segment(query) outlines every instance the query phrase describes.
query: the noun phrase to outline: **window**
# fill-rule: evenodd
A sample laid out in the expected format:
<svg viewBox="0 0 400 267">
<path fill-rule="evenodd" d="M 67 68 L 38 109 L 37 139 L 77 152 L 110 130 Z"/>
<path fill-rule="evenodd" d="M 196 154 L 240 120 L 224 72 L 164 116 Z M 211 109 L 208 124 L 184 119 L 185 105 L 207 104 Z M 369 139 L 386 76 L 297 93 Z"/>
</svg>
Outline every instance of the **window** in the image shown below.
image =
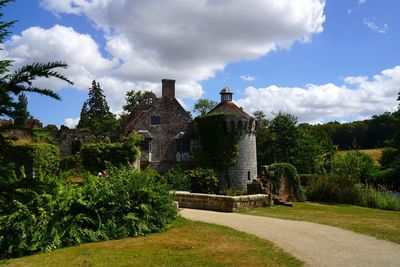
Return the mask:
<svg viewBox="0 0 400 267">
<path fill-rule="evenodd" d="M 251 179 L 251 175 L 250 171 L 247 172 L 248 180 L 249 182 Z"/>
<path fill-rule="evenodd" d="M 150 121 L 150 125 L 159 125 L 161 123 L 160 116 L 151 116 Z"/>
<path fill-rule="evenodd" d="M 177 139 L 176 142 L 177 153 L 190 153 L 190 140 L 181 139 Z"/>
<path fill-rule="evenodd" d="M 151 152 L 151 140 L 145 139 L 145 140 L 139 143 L 139 148 L 140 146 L 141 151 Z"/>
</svg>

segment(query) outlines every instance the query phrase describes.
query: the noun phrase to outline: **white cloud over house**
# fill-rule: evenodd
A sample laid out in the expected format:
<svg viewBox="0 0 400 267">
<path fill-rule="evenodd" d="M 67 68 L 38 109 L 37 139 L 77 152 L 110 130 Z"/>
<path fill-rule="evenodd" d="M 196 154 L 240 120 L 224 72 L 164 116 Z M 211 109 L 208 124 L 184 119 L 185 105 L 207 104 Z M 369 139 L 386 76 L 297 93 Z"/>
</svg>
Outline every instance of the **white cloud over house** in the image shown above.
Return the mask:
<svg viewBox="0 0 400 267">
<path fill-rule="evenodd" d="M 233 62 L 255 59 L 277 49 L 290 47 L 295 41 L 308 42 L 313 35 L 323 31 L 325 0 L 258 0 L 248 1 L 234 0 L 228 1 L 188 0 L 160 0 L 144 1 L 102 0 L 89 1 L 79 0 L 41 0 L 41 6 L 60 16 L 67 13 L 86 17 L 103 36 L 106 41 L 105 47 L 101 47 L 91 36 L 77 32 L 72 28 L 59 25 L 46 29 L 35 27 L 29 28 L 6 43 L 5 50 L 8 57 L 15 60 L 15 67 L 36 61 L 59 60 L 66 61 L 70 67 L 64 73 L 74 81 L 76 88 L 87 90 L 93 79 L 99 80 L 114 112 L 119 111 L 126 91 L 131 89 L 160 91 L 160 78 L 177 78 L 177 94 L 183 99 L 195 99 L 201 97 L 203 93 L 201 82 L 210 78 Z M 66 85 L 54 80 L 42 82 L 55 89 Z M 102 51 L 108 52 L 106 57 Z"/>
</svg>

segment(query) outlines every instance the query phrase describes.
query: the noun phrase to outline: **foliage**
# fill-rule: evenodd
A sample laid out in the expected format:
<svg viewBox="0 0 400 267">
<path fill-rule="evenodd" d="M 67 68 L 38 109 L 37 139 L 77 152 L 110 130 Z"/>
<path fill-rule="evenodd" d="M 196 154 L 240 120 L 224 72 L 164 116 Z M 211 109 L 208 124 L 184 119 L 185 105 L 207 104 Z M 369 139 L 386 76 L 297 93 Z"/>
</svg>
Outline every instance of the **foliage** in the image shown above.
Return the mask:
<svg viewBox="0 0 400 267">
<path fill-rule="evenodd" d="M 186 176 L 183 169 L 181 165 L 176 165 L 171 169 L 167 171 L 164 175 L 167 184 L 171 186 L 173 190 L 182 191 L 190 191 L 191 185 L 187 175 Z"/>
<path fill-rule="evenodd" d="M 387 168 L 392 168 L 400 165 L 400 150 L 397 149 L 392 147 L 388 147 L 383 150 L 382 153 L 380 160 L 380 163 L 382 167 Z"/>
<path fill-rule="evenodd" d="M 292 115 L 287 113 L 279 112 L 270 123 L 270 129 L 272 137 L 272 147 L 274 162 L 291 162 L 292 157 L 294 150 L 297 145 L 297 142 L 299 134 L 298 130 L 296 127 L 297 122 L 297 118 Z"/>
<path fill-rule="evenodd" d="M 297 144 L 293 151 L 293 157 L 291 163 L 295 166 L 299 173 L 327 173 L 330 169 L 330 162 L 332 158 L 336 151 L 336 147 L 332 143 L 328 136 L 323 133 L 317 132 L 313 129 L 307 124 L 303 124 L 298 127 L 299 134 Z"/>
<path fill-rule="evenodd" d="M 214 170 L 213 169 L 209 169 L 198 167 L 198 168 L 185 171 L 184 174 L 185 175 L 187 180 L 190 181 L 191 188 L 191 192 L 200 193 L 207 193 L 211 194 L 213 193 L 217 193 L 218 188 L 219 180 Z"/>
<path fill-rule="evenodd" d="M 31 179 L 11 177 L 7 180 L 0 180 L 0 249 L 1 253 L 0 258 L 16 257 L 42 251 L 49 251 L 56 248 L 89 242 L 143 235 L 153 232 L 165 230 L 176 216 L 176 209 L 173 204 L 172 197 L 165 185 L 156 182 L 154 175 L 150 173 L 132 171 L 129 167 L 118 169 L 110 168 L 108 177 L 89 176 L 84 179 L 82 185 L 67 184 L 61 177 L 41 176 Z"/>
<path fill-rule="evenodd" d="M 337 153 L 334 157 L 332 161 L 332 169 L 330 175 L 333 182 L 336 186 L 336 201 L 343 203 L 355 203 L 353 202 L 357 197 L 357 193 L 355 189 L 356 184 L 371 178 L 373 175 L 372 173 L 375 167 L 374 168 L 373 160 L 367 155 L 358 151 L 349 151 L 344 154 Z"/>
<path fill-rule="evenodd" d="M 19 126 L 24 126 L 26 121 L 32 117 L 28 111 L 27 104 L 28 106 L 28 100 L 25 94 L 23 93 L 22 93 L 18 95 L 18 101 L 15 105 L 14 111 L 11 117 L 14 121 L 14 125 Z"/>
<path fill-rule="evenodd" d="M 387 210 L 400 210 L 400 198 L 395 195 L 391 192 L 384 192 L 376 190 L 374 187 L 369 186 L 365 186 L 361 184 L 356 185 L 357 196 L 358 196 L 356 204 L 363 206 L 382 209 Z"/>
<path fill-rule="evenodd" d="M 304 190 L 301 185 L 300 178 L 295 167 L 288 163 L 275 163 L 267 167 L 269 174 L 269 178 L 271 181 L 273 186 L 273 190 L 274 194 L 278 195 L 281 187 L 282 178 L 287 176 L 287 180 L 291 188 L 293 188 L 293 193 L 297 200 L 301 201 L 305 201 L 305 195 Z"/>
<path fill-rule="evenodd" d="M 238 141 L 241 133 L 234 133 L 228 130 L 225 114 L 221 113 L 214 113 L 208 115 L 200 116 L 195 119 L 195 122 L 198 129 L 199 139 L 204 154 L 199 157 L 201 157 L 200 161 L 205 165 L 213 168 L 217 171 L 225 171 L 228 175 L 228 169 L 236 163 L 236 157 L 238 154 Z"/>
<path fill-rule="evenodd" d="M 94 80 L 92 82 L 92 86 L 89 90 L 89 94 L 88 98 L 84 103 L 81 111 L 80 118 L 77 128 L 85 128 L 91 131 L 93 134 L 98 135 L 103 134 L 107 132 L 114 131 L 118 129 L 118 124 L 117 120 L 115 116 L 110 110 L 105 97 L 99 83 Z"/>
<path fill-rule="evenodd" d="M 82 162 L 85 169 L 93 173 L 95 173 L 106 170 L 106 166 L 107 162 L 115 166 L 126 165 L 134 162 L 139 151 L 135 145 L 140 139 L 136 133 L 132 133 L 121 143 L 93 143 L 85 144 L 82 148 L 81 152 Z"/>
<path fill-rule="evenodd" d="M 212 109 L 217 105 L 217 102 L 212 100 L 206 99 L 199 99 L 194 105 L 193 112 L 198 113 L 202 116 L 203 115 L 205 115 Z"/>
<path fill-rule="evenodd" d="M 51 142 L 53 138 L 52 138 L 51 134 L 42 128 L 32 129 L 32 140 L 36 142 Z"/>
<path fill-rule="evenodd" d="M 52 175 L 58 173 L 59 163 L 59 148 L 53 145 L 44 143 L 39 143 L 17 144 L 13 143 L 5 147 L 4 158 L 4 164 L 14 164 L 15 168 L 13 170 L 19 175 L 30 177 L 36 176 L 41 174 L 48 175 Z"/>
<path fill-rule="evenodd" d="M 145 97 L 145 96 L 141 91 L 137 91 L 131 90 L 126 93 L 125 101 L 126 99 L 126 103 L 127 104 L 123 105 L 123 110 L 129 114 L 130 113 L 134 111 L 138 105 L 144 101 Z"/>
<path fill-rule="evenodd" d="M 69 156 L 61 157 L 60 160 L 60 169 L 61 171 L 76 170 L 82 170 L 83 172 L 83 166 L 81 157 L 78 155 L 71 155 Z"/>
</svg>

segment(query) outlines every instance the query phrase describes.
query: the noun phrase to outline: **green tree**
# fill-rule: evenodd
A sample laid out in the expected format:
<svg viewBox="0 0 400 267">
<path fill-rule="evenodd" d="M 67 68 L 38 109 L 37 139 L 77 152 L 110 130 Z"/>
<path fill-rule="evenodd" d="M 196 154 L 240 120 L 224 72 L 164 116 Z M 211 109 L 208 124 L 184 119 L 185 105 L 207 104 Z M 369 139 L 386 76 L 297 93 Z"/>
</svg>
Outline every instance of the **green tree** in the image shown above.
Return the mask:
<svg viewBox="0 0 400 267">
<path fill-rule="evenodd" d="M 53 77 L 66 81 L 68 83 L 73 84 L 70 80 L 55 70 L 58 68 L 66 68 L 68 64 L 58 61 L 46 63 L 35 63 L 27 65 L 15 70 L 13 73 L 8 70 L 12 67 L 13 61 L 9 60 L 0 60 L 0 116 L 5 116 L 12 117 L 19 103 L 15 101 L 15 96 L 19 95 L 23 92 L 33 92 L 48 96 L 58 100 L 60 100 L 59 96 L 51 90 L 36 87 L 32 85 L 33 80 L 42 77 L 48 78 Z M 5 39 L 11 32 L 8 29 L 17 21 L 6 22 L 0 21 L 0 47 L 1 47 Z M 0 9 L 5 6 L 14 0 L 0 0 Z M 0 20 L 4 17 L 4 13 L 0 12 Z"/>
<path fill-rule="evenodd" d="M 213 108 L 217 105 L 217 102 L 212 100 L 206 99 L 199 99 L 194 105 L 193 111 L 196 113 L 199 113 L 200 115 L 204 115 L 206 114 Z"/>
<path fill-rule="evenodd" d="M 292 157 L 296 148 L 299 134 L 298 130 L 296 127 L 297 122 L 297 118 L 292 115 L 287 113 L 279 112 L 272 120 L 270 126 L 271 133 L 272 135 L 273 147 L 272 147 L 274 159 L 275 162 L 291 162 Z"/>
<path fill-rule="evenodd" d="M 21 93 L 18 97 L 18 102 L 16 103 L 14 112 L 12 115 L 13 120 L 15 125 L 21 126 L 25 125 L 26 120 L 30 119 L 32 117 L 28 111 L 27 104 L 28 106 L 28 100 L 25 94 L 23 93 Z"/>
<path fill-rule="evenodd" d="M 144 94 L 140 91 L 131 90 L 126 93 L 125 101 L 126 99 L 126 103 L 123 107 L 123 110 L 129 114 L 129 113 L 133 112 L 140 103 L 142 103 L 145 98 Z"/>
<path fill-rule="evenodd" d="M 93 134 L 98 135 L 103 134 L 107 132 L 114 131 L 118 129 L 118 122 L 114 114 L 110 110 L 105 97 L 99 83 L 94 80 L 93 79 L 92 86 L 89 90 L 88 99 L 84 103 L 81 112 L 81 116 L 77 128 L 84 128 L 90 130 Z"/>
</svg>

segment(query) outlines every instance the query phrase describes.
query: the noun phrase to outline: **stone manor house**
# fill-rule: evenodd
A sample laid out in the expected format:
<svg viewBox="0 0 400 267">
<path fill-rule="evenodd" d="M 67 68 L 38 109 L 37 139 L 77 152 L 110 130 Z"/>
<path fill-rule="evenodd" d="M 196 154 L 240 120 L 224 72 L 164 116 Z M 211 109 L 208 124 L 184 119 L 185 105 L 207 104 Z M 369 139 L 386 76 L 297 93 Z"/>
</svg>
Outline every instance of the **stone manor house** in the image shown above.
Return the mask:
<svg viewBox="0 0 400 267">
<path fill-rule="evenodd" d="M 186 110 L 179 103 L 175 97 L 175 80 L 162 79 L 162 95 L 158 99 L 153 92 L 144 92 L 145 99 L 128 118 L 122 126 L 122 134 L 126 135 L 134 130 L 144 137 L 144 141 L 140 144 L 141 152 L 141 166 L 150 166 L 163 172 L 173 166 L 176 162 L 189 160 L 194 150 L 199 147 L 199 142 L 193 127 L 193 120 Z M 230 168 L 231 176 L 230 181 L 226 181 L 221 184 L 222 189 L 246 189 L 248 183 L 252 183 L 253 179 L 257 179 L 257 162 L 256 155 L 255 120 L 235 104 L 232 100 L 232 92 L 229 88 L 225 88 L 220 92 L 221 98 L 221 102 L 208 113 L 226 113 L 226 123 L 231 131 L 239 131 L 243 133 L 239 141 L 239 154 L 236 160 L 236 165 Z"/>
</svg>

